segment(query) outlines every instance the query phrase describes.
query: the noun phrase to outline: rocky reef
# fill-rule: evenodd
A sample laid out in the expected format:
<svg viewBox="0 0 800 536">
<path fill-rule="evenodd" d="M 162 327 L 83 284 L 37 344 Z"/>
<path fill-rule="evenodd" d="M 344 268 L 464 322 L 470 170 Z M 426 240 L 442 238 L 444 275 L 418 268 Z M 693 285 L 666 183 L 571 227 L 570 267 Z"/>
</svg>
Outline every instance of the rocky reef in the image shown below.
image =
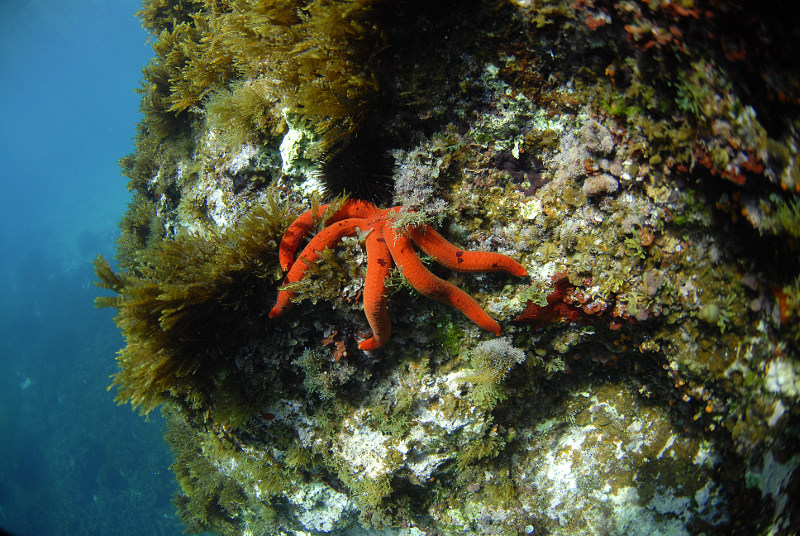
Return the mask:
<svg viewBox="0 0 800 536">
<path fill-rule="evenodd" d="M 145 68 L 136 152 L 120 160 L 133 196 L 123 220 L 115 266 L 97 258 L 98 285 L 111 290 L 97 305 L 117 308 L 116 321 L 125 338 L 113 383 L 119 403 L 164 414 L 180 493 L 174 501 L 188 532 L 233 535 L 796 534 L 800 528 L 798 482 L 800 405 L 800 69 L 792 55 L 800 43 L 800 31 L 776 5 L 710 0 L 537 0 L 442 2 L 343 0 L 145 0 L 139 16 L 153 35 L 154 60 Z M 498 338 L 449 307 L 418 294 L 394 267 L 387 285 L 392 338 L 375 352 L 360 351 L 357 344 L 371 333 L 361 306 L 367 268 L 366 235 L 349 236 L 308 264 L 307 276 L 293 286 L 296 304 L 279 318 L 268 318 L 281 284 L 280 241 L 295 217 L 344 193 L 406 210 L 465 250 L 501 252 L 526 266 L 525 279 L 501 273 L 459 273 L 428 263 L 428 269 L 465 291 L 503 327 Z"/>
</svg>

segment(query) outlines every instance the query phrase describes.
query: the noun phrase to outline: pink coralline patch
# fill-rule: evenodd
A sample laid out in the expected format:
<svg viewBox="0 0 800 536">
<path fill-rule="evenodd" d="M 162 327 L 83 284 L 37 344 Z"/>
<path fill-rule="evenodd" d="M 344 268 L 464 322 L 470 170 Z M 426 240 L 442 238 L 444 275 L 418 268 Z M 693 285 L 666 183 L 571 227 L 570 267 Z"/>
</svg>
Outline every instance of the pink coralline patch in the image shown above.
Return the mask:
<svg viewBox="0 0 800 536">
<path fill-rule="evenodd" d="M 536 331 L 552 323 L 565 321 L 583 323 L 587 323 L 593 320 L 593 315 L 585 312 L 583 306 L 576 296 L 577 287 L 570 284 L 565 273 L 560 273 L 553 276 L 554 290 L 547 296 L 547 306 L 541 306 L 529 300 L 524 312 L 516 318 L 514 322 L 529 323 L 532 331 Z"/>
<path fill-rule="evenodd" d="M 729 163 L 725 169 L 718 169 L 714 164 L 710 153 L 706 148 L 699 145 L 695 145 L 693 153 L 696 162 L 707 168 L 712 175 L 717 175 L 738 185 L 744 185 L 748 175 L 760 175 L 764 170 L 764 165 L 753 149 L 739 150 L 735 143 L 729 141 L 729 147 L 725 149 L 729 152 Z"/>
<path fill-rule="evenodd" d="M 780 314 L 780 318 L 781 324 L 786 324 L 789 319 L 791 314 L 789 306 L 788 297 L 787 293 L 785 292 L 783 288 L 776 286 L 772 286 L 771 289 L 777 300 Z"/>
<path fill-rule="evenodd" d="M 580 288 L 570 284 L 566 272 L 553 275 L 552 279 L 555 289 L 546 297 L 547 305 L 541 306 L 529 300 L 524 311 L 513 321 L 529 324 L 532 331 L 537 331 L 552 323 L 559 322 L 569 322 L 586 324 L 610 317 L 609 329 L 616 330 L 623 326 L 623 321 L 632 321 L 630 315 L 619 310 L 618 303 L 609 304 L 601 299 L 593 299 Z"/>
</svg>

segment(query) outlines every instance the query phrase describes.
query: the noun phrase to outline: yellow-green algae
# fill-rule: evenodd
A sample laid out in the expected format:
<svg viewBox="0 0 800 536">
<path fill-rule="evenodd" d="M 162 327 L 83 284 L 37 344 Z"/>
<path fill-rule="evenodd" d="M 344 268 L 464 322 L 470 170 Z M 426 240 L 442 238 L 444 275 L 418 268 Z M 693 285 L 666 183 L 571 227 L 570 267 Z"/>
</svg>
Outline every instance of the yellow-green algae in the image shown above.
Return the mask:
<svg viewBox="0 0 800 536">
<path fill-rule="evenodd" d="M 164 407 L 181 493 L 175 501 L 189 531 L 250 534 L 344 530 L 356 523 L 411 534 L 619 533 L 792 534 L 800 523 L 787 506 L 796 500 L 798 365 L 798 97 L 790 82 L 799 78 L 768 45 L 738 26 L 744 9 L 703 2 L 486 2 L 480 16 L 448 3 L 435 7 L 409 2 L 291 2 L 147 0 L 140 14 L 154 38 L 155 60 L 146 68 L 137 152 L 121 161 L 134 195 L 122 226 L 116 271 L 102 259 L 96 263 L 100 283 L 118 294 L 99 303 L 115 307 L 126 342 L 114 381 L 119 400 L 145 411 Z M 368 118 L 394 134 L 396 201 L 413 207 L 467 249 L 497 249 L 525 263 L 532 280 L 438 272 L 468 291 L 503 325 L 504 339 L 493 339 L 444 306 L 426 300 L 397 282 L 390 303 L 394 334 L 385 348 L 371 357 L 358 351 L 354 342 L 368 331 L 358 304 L 365 263 L 359 236 L 322 256 L 292 313 L 271 322 L 266 317 L 278 285 L 277 243 L 292 216 L 307 208 L 303 178 L 282 174 L 287 116 L 311 143 L 294 149 L 310 162 L 347 139 Z M 536 332 L 510 322 L 531 300 L 542 305 L 556 274 L 564 272 L 587 303 L 607 307 L 593 324 L 558 323 Z M 746 67 L 739 44 L 770 76 L 739 76 Z M 777 23 L 770 12 L 754 24 Z"/>
</svg>

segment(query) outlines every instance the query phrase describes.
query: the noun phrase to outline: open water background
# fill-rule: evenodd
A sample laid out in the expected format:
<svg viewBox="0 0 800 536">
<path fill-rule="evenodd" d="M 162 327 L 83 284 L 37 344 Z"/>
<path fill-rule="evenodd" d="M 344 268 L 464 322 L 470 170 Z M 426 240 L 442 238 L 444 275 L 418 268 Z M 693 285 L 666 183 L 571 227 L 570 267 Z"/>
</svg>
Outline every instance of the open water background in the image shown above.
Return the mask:
<svg viewBox="0 0 800 536">
<path fill-rule="evenodd" d="M 183 533 L 169 500 L 177 488 L 169 468 L 172 457 L 161 436 L 163 421 L 155 411 L 147 422 L 127 407 L 117 407 L 107 387 L 116 368 L 113 357 L 123 342 L 112 321 L 113 311 L 94 309 L 92 300 L 100 291 L 94 287 L 90 261 L 100 252 L 112 259 L 118 222 L 128 202 L 127 179 L 120 175 L 117 160 L 135 149 L 132 140 L 139 115 L 137 93 L 142 68 L 152 55 L 145 32 L 134 15 L 140 0 L 0 0 L 0 297 L 0 528 L 18 535 L 177 535 Z"/>
</svg>

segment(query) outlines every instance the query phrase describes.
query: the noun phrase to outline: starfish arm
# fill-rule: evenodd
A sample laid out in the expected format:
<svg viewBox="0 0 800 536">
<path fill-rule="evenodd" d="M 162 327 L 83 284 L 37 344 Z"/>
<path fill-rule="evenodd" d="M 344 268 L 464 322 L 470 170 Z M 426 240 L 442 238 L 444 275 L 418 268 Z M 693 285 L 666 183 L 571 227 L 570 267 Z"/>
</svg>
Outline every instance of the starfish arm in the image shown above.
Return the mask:
<svg viewBox="0 0 800 536">
<path fill-rule="evenodd" d="M 391 331 L 391 324 L 388 312 L 388 300 L 386 294 L 386 280 L 389 275 L 392 265 L 391 255 L 382 232 L 381 226 L 376 226 L 367 238 L 366 247 L 368 262 L 363 295 L 364 311 L 373 333 L 372 337 L 361 341 L 358 345 L 359 349 L 368 351 L 377 349 L 382 346 L 388 341 Z"/>
<path fill-rule="evenodd" d="M 470 251 L 461 250 L 450 243 L 437 232 L 428 226 L 423 229 L 413 227 L 409 232 L 410 237 L 416 245 L 440 264 L 452 270 L 463 272 L 479 272 L 504 271 L 516 276 L 527 276 L 527 270 L 520 263 L 505 255 L 492 252 Z"/>
<path fill-rule="evenodd" d="M 284 271 L 288 271 L 294 262 L 294 256 L 301 243 L 305 238 L 312 228 L 314 219 L 313 210 L 309 209 L 298 217 L 294 221 L 287 229 L 281 241 L 279 248 L 279 262 Z M 328 205 L 320 205 L 317 210 L 316 218 L 321 217 Z"/>
<path fill-rule="evenodd" d="M 302 214 L 289 226 L 282 239 L 279 248 L 279 262 L 284 271 L 288 271 L 294 263 L 294 256 L 300 245 L 313 227 L 315 218 L 321 218 L 329 205 L 318 206 L 316 217 L 311 209 Z M 380 210 L 370 203 L 358 200 L 348 200 L 332 215 L 326 220 L 331 223 L 351 218 L 367 218 L 377 214 Z"/>
<path fill-rule="evenodd" d="M 442 302 L 458 309 L 468 318 L 480 327 L 496 335 L 500 335 L 501 329 L 499 324 L 486 313 L 471 296 L 449 283 L 433 275 L 420 261 L 409 237 L 394 233 L 390 223 L 383 226 L 384 236 L 393 259 L 403 275 L 414 288 L 424 295 Z"/>
<path fill-rule="evenodd" d="M 294 262 L 285 279 L 284 285 L 298 281 L 303 278 L 310 264 L 319 258 L 318 252 L 328 247 L 332 247 L 345 236 L 355 235 L 357 228 L 368 229 L 371 221 L 361 218 L 348 218 L 334 223 L 325 228 L 312 238 L 298 258 L 307 262 Z M 291 300 L 296 294 L 287 290 L 280 290 L 275 305 L 269 313 L 269 317 L 273 318 L 284 312 L 291 304 Z"/>
</svg>

